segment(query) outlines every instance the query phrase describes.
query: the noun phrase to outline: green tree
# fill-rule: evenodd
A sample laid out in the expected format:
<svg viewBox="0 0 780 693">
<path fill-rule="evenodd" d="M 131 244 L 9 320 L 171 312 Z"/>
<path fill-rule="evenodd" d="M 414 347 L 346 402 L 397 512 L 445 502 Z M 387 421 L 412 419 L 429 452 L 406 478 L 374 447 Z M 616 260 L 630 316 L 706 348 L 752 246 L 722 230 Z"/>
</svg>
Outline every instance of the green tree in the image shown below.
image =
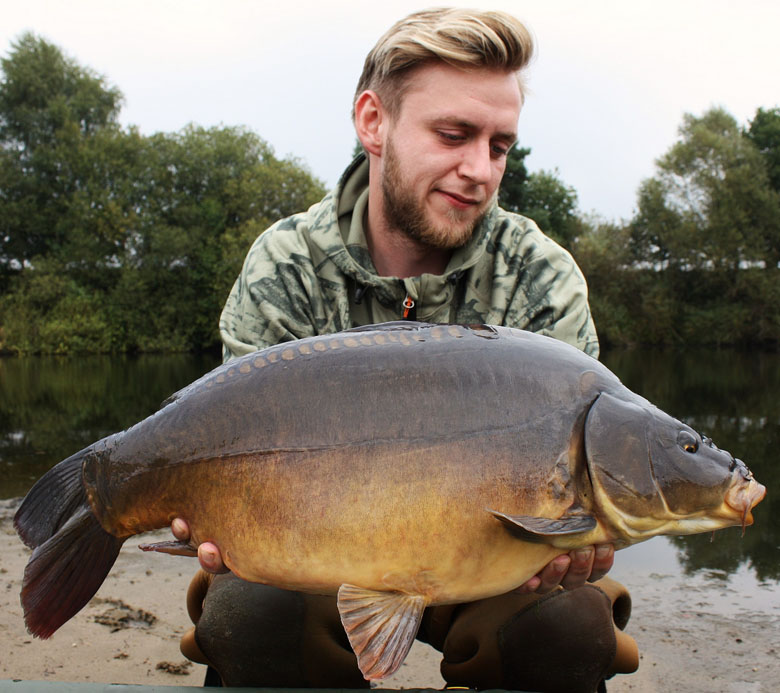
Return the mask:
<svg viewBox="0 0 780 693">
<path fill-rule="evenodd" d="M 768 109 L 759 108 L 750 124 L 746 134 L 763 156 L 766 165 L 770 183 L 775 191 L 780 192 L 780 108 Z"/>
<path fill-rule="evenodd" d="M 780 257 L 780 199 L 769 183 L 766 168 L 759 152 L 751 141 L 745 137 L 732 116 L 722 109 L 714 107 L 700 117 L 685 114 L 679 140 L 657 162 L 657 175 L 641 184 L 639 195 L 639 211 L 634 227 L 635 255 L 657 264 L 688 268 L 711 268 L 734 271 L 748 263 L 763 262 L 775 268 Z"/>
<path fill-rule="evenodd" d="M 217 323 L 219 312 L 252 240 L 273 221 L 306 208 L 325 194 L 323 186 L 298 161 L 277 159 L 269 145 L 252 132 L 239 127 L 203 128 L 191 125 L 177 134 L 157 134 L 147 140 L 143 156 L 144 166 L 139 182 L 141 206 L 117 301 L 124 313 L 135 316 L 135 324 L 129 325 L 130 332 L 140 337 L 140 349 L 189 349 L 217 344 Z M 152 314 L 134 309 L 142 295 L 145 303 L 156 306 Z"/>
<path fill-rule="evenodd" d="M 527 216 L 534 220 L 543 231 L 565 246 L 571 247 L 579 231 L 577 212 L 577 196 L 576 191 L 561 181 L 557 170 L 553 172 L 542 171 L 529 174 L 525 164 L 525 157 L 531 153 L 530 149 L 513 146 L 507 156 L 506 168 L 499 192 L 499 204 L 508 211 Z"/>
<path fill-rule="evenodd" d="M 536 221 L 540 228 L 566 247 L 571 248 L 581 229 L 581 225 L 577 213 L 578 197 L 576 191 L 561 180 L 557 170 L 553 172 L 541 171 L 530 174 L 525 185 L 524 200 L 525 214 Z"/>
<path fill-rule="evenodd" d="M 514 145 L 507 154 L 505 171 L 500 185 L 498 201 L 501 207 L 511 212 L 522 214 L 525 207 L 525 187 L 528 175 L 525 159 L 531 152 L 530 148 L 522 148 Z"/>
<path fill-rule="evenodd" d="M 666 286 L 658 280 L 658 274 L 636 268 L 632 252 L 631 229 L 627 224 L 620 224 L 593 216 L 580 220 L 580 234 L 571 250 L 588 282 L 589 302 L 602 346 L 672 341 L 674 320 L 673 296 L 667 295 Z"/>
<path fill-rule="evenodd" d="M 631 237 L 631 252 L 633 261 L 637 263 L 647 263 L 654 269 L 678 268 L 689 265 L 692 245 L 691 238 L 698 230 L 690 217 L 667 203 L 667 189 L 663 181 L 653 178 L 643 182 L 638 192 L 638 210 L 632 222 Z"/>
<path fill-rule="evenodd" d="M 107 147 L 124 146 L 116 142 L 122 137 L 116 122 L 122 95 L 101 77 L 64 56 L 58 48 L 28 32 L 13 44 L 9 56 L 0 61 L 3 75 L 0 84 L 0 273 L 23 269 L 36 257 L 60 251 L 67 245 L 74 215 L 82 217 L 77 208 L 87 205 L 93 226 L 101 231 L 102 240 L 112 246 L 116 243 L 117 203 L 108 199 L 96 200 L 97 191 L 112 174 L 104 165 L 108 159 L 98 153 Z M 78 242 L 79 249 L 84 251 L 83 242 Z"/>
</svg>

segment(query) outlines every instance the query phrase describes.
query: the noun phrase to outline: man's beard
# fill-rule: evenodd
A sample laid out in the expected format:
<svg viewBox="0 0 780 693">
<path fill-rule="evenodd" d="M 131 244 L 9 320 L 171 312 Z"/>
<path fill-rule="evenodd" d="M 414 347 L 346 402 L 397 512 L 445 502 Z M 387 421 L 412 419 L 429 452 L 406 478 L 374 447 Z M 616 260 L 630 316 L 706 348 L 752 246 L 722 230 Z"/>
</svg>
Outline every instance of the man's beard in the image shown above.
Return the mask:
<svg viewBox="0 0 780 693">
<path fill-rule="evenodd" d="M 447 215 L 452 223 L 437 227 L 426 218 L 424 205 L 414 197 L 414 191 L 404 184 L 397 156 L 389 140 L 385 149 L 384 173 L 382 181 L 383 200 L 386 219 L 390 227 L 406 235 L 422 245 L 438 249 L 452 250 L 463 246 L 469 241 L 474 231 L 484 218 L 486 210 L 471 223 L 466 223 L 469 214 L 468 210 L 449 209 Z"/>
</svg>

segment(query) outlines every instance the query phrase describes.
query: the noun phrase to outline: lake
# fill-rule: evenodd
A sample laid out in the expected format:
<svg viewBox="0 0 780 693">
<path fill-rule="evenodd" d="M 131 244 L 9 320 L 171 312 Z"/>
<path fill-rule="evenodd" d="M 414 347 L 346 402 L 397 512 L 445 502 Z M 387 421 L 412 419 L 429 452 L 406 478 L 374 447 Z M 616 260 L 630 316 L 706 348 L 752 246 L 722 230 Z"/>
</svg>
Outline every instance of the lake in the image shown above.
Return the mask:
<svg viewBox="0 0 780 693">
<path fill-rule="evenodd" d="M 612 576 L 630 582 L 632 574 L 674 575 L 707 591 L 708 599 L 725 613 L 734 613 L 749 599 L 751 608 L 779 609 L 780 595 L 780 526 L 773 508 L 780 496 L 780 465 L 777 461 L 780 436 L 780 357 L 777 353 L 703 350 L 693 351 L 623 350 L 606 352 L 601 359 L 634 391 L 711 438 L 717 445 L 745 461 L 769 493 L 756 510 L 755 523 L 742 538 L 740 527 L 720 531 L 713 535 L 655 539 L 618 553 Z M 101 437 L 130 426 L 155 410 L 166 397 L 218 364 L 215 355 L 145 355 L 113 357 L 103 356 L 70 358 L 38 357 L 0 359 L 0 498 L 23 496 L 38 477 L 58 461 Z"/>
</svg>

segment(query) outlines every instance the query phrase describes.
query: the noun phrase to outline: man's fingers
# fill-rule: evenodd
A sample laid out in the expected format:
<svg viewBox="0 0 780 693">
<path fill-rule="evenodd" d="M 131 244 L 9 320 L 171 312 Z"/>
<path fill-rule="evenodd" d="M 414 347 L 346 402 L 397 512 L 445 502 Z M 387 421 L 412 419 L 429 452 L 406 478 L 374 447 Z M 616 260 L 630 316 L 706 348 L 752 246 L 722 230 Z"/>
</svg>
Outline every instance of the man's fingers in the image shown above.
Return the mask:
<svg viewBox="0 0 780 693">
<path fill-rule="evenodd" d="M 224 564 L 218 547 L 214 544 L 210 542 L 206 542 L 198 546 L 198 558 L 201 566 L 204 571 L 214 574 L 226 573 L 230 571 Z M 183 542 L 189 542 L 191 537 L 190 529 L 187 522 L 181 518 L 175 518 L 171 524 L 171 530 L 176 539 Z"/>
<path fill-rule="evenodd" d="M 520 594 L 527 594 L 536 592 L 541 583 L 541 579 L 536 575 L 535 575 L 516 589 L 515 591 Z"/>
<path fill-rule="evenodd" d="M 595 546 L 595 554 L 591 574 L 587 581 L 592 582 L 600 579 L 605 576 L 612 567 L 614 562 L 614 546 L 611 544 L 604 544 Z"/>
<path fill-rule="evenodd" d="M 216 574 L 229 572 L 229 570 L 224 564 L 222 560 L 221 554 L 217 546 L 209 542 L 204 542 L 198 546 L 198 557 L 200 564 L 204 571 Z"/>
<path fill-rule="evenodd" d="M 187 522 L 181 518 L 175 518 L 171 524 L 171 531 L 177 540 L 185 542 L 189 541 L 190 537 L 190 530 Z"/>
<path fill-rule="evenodd" d="M 540 581 L 538 586 L 534 591 L 540 594 L 544 594 L 554 589 L 559 585 L 569 569 L 572 560 L 568 554 L 558 556 L 545 566 L 537 575 Z"/>
<path fill-rule="evenodd" d="M 566 574 L 563 578 L 560 583 L 564 588 L 569 590 L 578 588 L 584 585 L 587 581 L 591 574 L 595 555 L 595 550 L 593 546 L 583 548 L 574 550 L 570 552 L 571 563 Z"/>
</svg>

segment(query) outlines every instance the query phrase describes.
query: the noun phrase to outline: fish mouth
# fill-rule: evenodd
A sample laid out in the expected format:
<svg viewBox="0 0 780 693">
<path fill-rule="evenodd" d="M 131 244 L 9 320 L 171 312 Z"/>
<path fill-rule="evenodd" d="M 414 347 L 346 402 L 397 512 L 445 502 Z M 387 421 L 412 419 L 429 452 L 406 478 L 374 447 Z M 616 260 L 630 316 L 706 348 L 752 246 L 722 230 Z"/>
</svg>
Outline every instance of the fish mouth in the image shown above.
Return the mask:
<svg viewBox="0 0 780 693">
<path fill-rule="evenodd" d="M 740 478 L 739 483 L 735 483 L 728 491 L 725 498 L 726 504 L 732 509 L 741 515 L 742 530 L 744 535 L 745 528 L 753 523 L 753 519 L 751 511 L 766 495 L 766 488 L 761 484 L 752 478 L 748 479 Z"/>
</svg>

